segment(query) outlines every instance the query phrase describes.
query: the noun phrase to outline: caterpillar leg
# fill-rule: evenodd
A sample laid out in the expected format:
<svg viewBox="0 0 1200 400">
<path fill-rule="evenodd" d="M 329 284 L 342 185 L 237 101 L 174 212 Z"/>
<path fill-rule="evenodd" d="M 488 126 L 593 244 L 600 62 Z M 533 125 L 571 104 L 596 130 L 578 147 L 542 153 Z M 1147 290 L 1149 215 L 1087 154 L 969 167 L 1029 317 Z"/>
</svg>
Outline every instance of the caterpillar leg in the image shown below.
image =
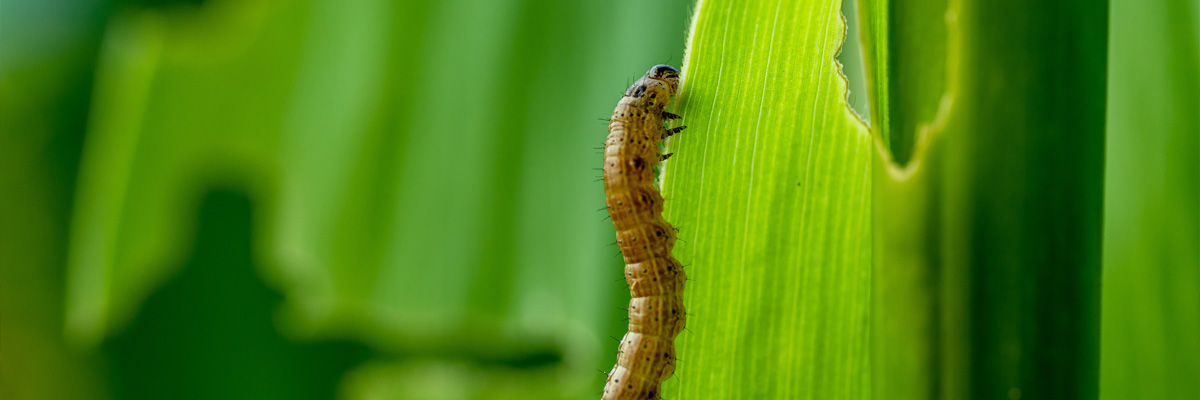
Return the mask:
<svg viewBox="0 0 1200 400">
<path fill-rule="evenodd" d="M 669 137 L 675 134 L 681 132 L 684 128 L 685 130 L 686 126 L 681 126 L 676 128 L 668 129 L 666 130 L 664 138 L 665 137 Z"/>
<path fill-rule="evenodd" d="M 663 111 L 662 114 L 662 118 L 666 120 L 670 120 L 679 119 L 681 118 L 681 116 L 669 112 Z"/>
<path fill-rule="evenodd" d="M 670 158 L 673 154 L 674 153 L 669 153 L 661 155 L 660 162 L 663 161 L 665 161 Z"/>
</svg>

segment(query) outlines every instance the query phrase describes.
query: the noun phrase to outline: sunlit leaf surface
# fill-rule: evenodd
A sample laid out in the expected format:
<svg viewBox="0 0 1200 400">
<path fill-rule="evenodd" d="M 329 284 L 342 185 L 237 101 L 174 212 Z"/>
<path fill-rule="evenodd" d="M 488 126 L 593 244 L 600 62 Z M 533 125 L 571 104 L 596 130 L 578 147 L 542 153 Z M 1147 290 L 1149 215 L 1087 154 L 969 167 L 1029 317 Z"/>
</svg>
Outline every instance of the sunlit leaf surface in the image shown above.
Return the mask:
<svg viewBox="0 0 1200 400">
<path fill-rule="evenodd" d="M 689 329 L 680 335 L 677 377 L 668 381 L 663 394 L 670 398 L 861 398 L 866 392 L 867 311 L 869 306 L 870 238 L 869 197 L 872 144 L 866 128 L 845 105 L 846 85 L 835 59 L 845 32 L 838 1 L 741 2 L 705 0 L 697 9 L 677 110 L 689 128 L 672 139 L 668 149 L 675 154 L 665 167 L 666 219 L 681 228 L 676 254 L 692 279 L 685 293 Z"/>
</svg>

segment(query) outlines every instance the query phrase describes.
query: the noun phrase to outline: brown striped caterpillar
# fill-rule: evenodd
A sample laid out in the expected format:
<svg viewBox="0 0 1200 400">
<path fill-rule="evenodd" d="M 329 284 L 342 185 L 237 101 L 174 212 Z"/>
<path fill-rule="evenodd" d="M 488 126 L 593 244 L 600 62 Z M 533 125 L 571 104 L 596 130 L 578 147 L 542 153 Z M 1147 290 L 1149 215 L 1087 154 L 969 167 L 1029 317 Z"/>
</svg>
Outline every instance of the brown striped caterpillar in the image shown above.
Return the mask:
<svg viewBox="0 0 1200 400">
<path fill-rule="evenodd" d="M 657 144 L 686 127 L 666 129 L 663 121 L 680 117 L 664 111 L 679 86 L 679 71 L 669 65 L 656 65 L 626 91 L 613 112 L 605 145 L 603 175 L 607 209 L 616 230 L 617 242 L 625 262 L 625 278 L 631 290 L 628 331 L 620 342 L 617 363 L 608 375 L 602 400 L 659 399 L 661 382 L 673 374 L 676 362 L 674 339 L 685 326 L 682 292 L 686 278 L 679 263 L 671 254 L 676 238 L 676 229 L 662 218 L 663 198 L 654 184 L 654 166 L 671 156 L 661 154 Z"/>
</svg>

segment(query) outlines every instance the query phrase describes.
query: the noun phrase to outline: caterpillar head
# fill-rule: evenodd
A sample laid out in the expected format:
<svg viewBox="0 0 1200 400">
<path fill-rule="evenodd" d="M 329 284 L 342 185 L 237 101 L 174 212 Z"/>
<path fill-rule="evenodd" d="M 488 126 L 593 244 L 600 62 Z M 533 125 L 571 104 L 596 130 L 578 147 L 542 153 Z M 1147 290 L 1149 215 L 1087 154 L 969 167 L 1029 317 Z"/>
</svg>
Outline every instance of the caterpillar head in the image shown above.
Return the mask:
<svg viewBox="0 0 1200 400">
<path fill-rule="evenodd" d="M 664 109 L 669 102 L 670 97 L 677 93 L 679 84 L 679 71 L 672 66 L 661 64 L 653 67 L 641 78 L 637 81 L 626 91 L 625 96 L 630 97 L 660 109 Z"/>
</svg>

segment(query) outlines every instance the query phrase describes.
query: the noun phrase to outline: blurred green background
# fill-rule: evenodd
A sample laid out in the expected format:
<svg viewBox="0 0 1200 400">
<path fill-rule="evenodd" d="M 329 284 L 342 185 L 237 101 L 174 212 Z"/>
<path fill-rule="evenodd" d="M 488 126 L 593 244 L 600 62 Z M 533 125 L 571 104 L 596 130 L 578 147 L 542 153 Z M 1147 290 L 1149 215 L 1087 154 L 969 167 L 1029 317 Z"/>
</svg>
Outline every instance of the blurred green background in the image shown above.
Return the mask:
<svg viewBox="0 0 1200 400">
<path fill-rule="evenodd" d="M 653 63 L 681 64 L 692 1 L 526 1 L 55 0 L 2 0 L 0 4 L 0 397 L 7 399 L 306 399 L 596 398 L 624 327 L 627 296 L 595 168 L 608 114 L 622 90 Z M 1198 2 L 1113 0 L 1110 11 L 1100 387 L 1103 398 L 1196 398 L 1200 393 L 1200 82 Z M 850 40 L 841 56 L 851 83 L 851 105 L 864 117 L 869 103 L 856 41 Z"/>
<path fill-rule="evenodd" d="M 3 207 L 0 397 L 10 399 L 67 398 L 247 398 L 591 398 L 599 391 L 624 326 L 628 292 L 620 280 L 621 262 L 605 213 L 597 163 L 612 106 L 629 83 L 653 64 L 681 62 L 690 2 L 556 1 L 44 1 L 5 0 L 0 10 Z"/>
</svg>

